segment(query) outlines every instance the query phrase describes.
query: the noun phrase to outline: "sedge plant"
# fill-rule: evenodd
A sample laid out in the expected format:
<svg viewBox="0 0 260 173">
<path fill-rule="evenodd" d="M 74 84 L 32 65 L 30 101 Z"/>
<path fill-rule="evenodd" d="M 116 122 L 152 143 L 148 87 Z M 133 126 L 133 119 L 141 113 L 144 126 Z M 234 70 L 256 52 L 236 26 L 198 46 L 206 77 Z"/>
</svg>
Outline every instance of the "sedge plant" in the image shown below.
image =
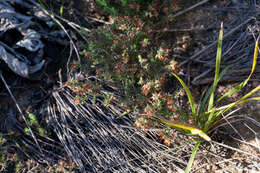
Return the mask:
<svg viewBox="0 0 260 173">
<path fill-rule="evenodd" d="M 190 90 L 180 77 L 177 74 L 173 73 L 173 76 L 176 77 L 184 89 L 189 101 L 192 118 L 194 122 L 194 126 L 188 126 L 164 119 L 163 117 L 158 117 L 162 123 L 166 125 L 180 130 L 185 131 L 192 135 L 198 136 L 207 141 L 211 141 L 211 138 L 207 134 L 211 128 L 212 129 L 220 121 L 219 117 L 234 107 L 240 104 L 253 100 L 260 100 L 260 97 L 251 97 L 254 93 L 260 90 L 260 86 L 258 86 L 247 94 L 241 97 L 241 98 L 234 102 L 220 107 L 215 107 L 216 103 L 219 103 L 222 99 L 240 91 L 247 84 L 255 69 L 257 60 L 258 52 L 258 38 L 255 45 L 253 62 L 250 74 L 247 79 L 242 82 L 238 85 L 234 87 L 227 92 L 221 97 L 215 101 L 215 95 L 214 95 L 217 85 L 224 74 L 227 71 L 228 67 L 221 72 L 220 73 L 221 54 L 222 50 L 223 30 L 223 24 L 221 24 L 221 28 L 219 34 L 218 46 L 217 50 L 215 72 L 215 76 L 214 81 L 212 85 L 204 96 L 200 105 L 196 106 Z M 200 144 L 204 141 L 200 139 L 196 139 L 196 143 L 189 160 L 185 172 L 186 173 L 190 172 L 195 156 Z"/>
</svg>

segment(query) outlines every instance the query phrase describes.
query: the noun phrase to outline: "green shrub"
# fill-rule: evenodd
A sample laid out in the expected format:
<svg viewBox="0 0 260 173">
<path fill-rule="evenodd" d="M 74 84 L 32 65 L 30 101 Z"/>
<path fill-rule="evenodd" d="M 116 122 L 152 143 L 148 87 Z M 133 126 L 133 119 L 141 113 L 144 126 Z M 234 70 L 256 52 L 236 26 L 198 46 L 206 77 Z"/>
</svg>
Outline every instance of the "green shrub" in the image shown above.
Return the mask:
<svg viewBox="0 0 260 173">
<path fill-rule="evenodd" d="M 81 72 L 85 75 L 87 80 L 85 82 L 79 81 L 69 81 L 67 84 L 76 95 L 75 100 L 75 104 L 82 104 L 90 96 L 93 98 L 100 93 L 92 91 L 100 91 L 102 84 L 88 80 L 88 76 L 95 76 L 109 85 L 117 88 L 121 91 L 122 97 L 115 99 L 114 95 L 107 93 L 103 96 L 107 106 L 112 101 L 117 102 L 126 109 L 126 112 L 139 112 L 135 125 L 140 128 L 147 128 L 150 126 L 156 126 L 150 117 L 157 115 L 162 115 L 166 118 L 183 121 L 187 121 L 191 118 L 188 113 L 181 116 L 176 115 L 182 110 L 175 108 L 179 105 L 176 99 L 183 93 L 182 90 L 176 90 L 169 85 L 176 83 L 171 73 L 179 73 L 178 63 L 175 59 L 170 59 L 170 45 L 164 42 L 154 42 L 152 33 L 149 31 L 150 27 L 150 23 L 143 18 L 136 16 L 118 16 L 113 24 L 100 27 L 93 32 L 87 34 L 88 40 L 88 46 L 80 52 L 83 57 L 81 65 L 76 62 L 71 63 L 71 68 L 77 70 L 79 67 Z M 163 133 L 166 140 L 167 133 Z"/>
</svg>

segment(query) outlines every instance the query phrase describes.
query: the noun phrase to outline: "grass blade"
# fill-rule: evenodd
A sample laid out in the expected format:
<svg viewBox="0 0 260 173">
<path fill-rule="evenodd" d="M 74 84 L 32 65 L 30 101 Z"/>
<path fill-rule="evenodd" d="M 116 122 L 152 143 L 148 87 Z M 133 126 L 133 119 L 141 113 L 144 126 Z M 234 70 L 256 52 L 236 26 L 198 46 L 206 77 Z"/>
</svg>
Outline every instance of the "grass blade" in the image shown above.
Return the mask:
<svg viewBox="0 0 260 173">
<path fill-rule="evenodd" d="M 216 59 L 215 75 L 214 84 L 213 82 L 213 87 L 210 97 L 208 105 L 208 111 L 211 110 L 214 104 L 214 93 L 218 82 L 219 76 L 220 65 L 221 59 L 222 48 L 223 32 L 223 23 L 221 23 L 221 28 L 220 28 L 218 44 Z"/>
<path fill-rule="evenodd" d="M 255 88 L 247 94 L 235 102 L 233 103 L 232 104 L 229 108 L 225 109 L 225 111 L 223 113 L 235 106 L 239 104 L 241 104 L 239 103 L 243 101 L 252 95 L 259 90 L 260 90 L 260 84 L 259 86 Z"/>
<path fill-rule="evenodd" d="M 260 90 L 260 85 L 254 89 L 244 96 L 238 100 L 232 103 L 221 107 L 216 109 L 216 110 L 221 112 L 218 113 L 218 115 L 223 113 L 227 111 L 235 106 L 239 104 L 244 103 L 247 101 L 255 100 L 259 100 L 259 97 L 255 97 L 247 99 L 249 97 L 259 90 Z M 220 111 L 221 109 L 222 111 Z"/>
<path fill-rule="evenodd" d="M 64 0 L 62 0 L 62 3 L 59 11 L 61 18 L 63 16 L 64 6 Z"/>
<path fill-rule="evenodd" d="M 235 105 L 241 104 L 246 102 L 255 100 L 256 101 L 260 101 L 260 97 L 252 97 L 254 98 L 245 99 L 241 101 L 237 104 Z M 234 106 L 231 104 L 224 106 L 217 109 L 215 110 L 222 110 L 228 108 L 230 106 Z M 220 122 L 220 120 L 216 121 L 215 120 L 214 124 L 213 124 L 207 128 L 210 129 Z M 217 114 L 215 118 L 221 114 L 222 113 L 224 112 L 221 112 Z"/>
<path fill-rule="evenodd" d="M 245 99 L 238 103 L 240 104 L 250 101 L 254 100 L 259 101 L 260 101 L 260 97 L 251 97 L 253 98 Z"/>
<path fill-rule="evenodd" d="M 211 141 L 211 138 L 205 133 L 201 130 L 197 128 L 181 124 L 176 123 L 165 119 L 161 117 L 158 117 L 160 121 L 166 125 L 170 126 L 171 127 L 180 129 L 185 130 L 191 131 L 189 132 L 193 135 L 195 135 L 199 136 L 207 141 Z"/>
<path fill-rule="evenodd" d="M 185 173 L 189 173 L 191 171 L 192 165 L 194 161 L 196 153 L 201 142 L 202 141 L 197 141 L 197 142 L 193 150 L 189 160 L 187 166 L 185 170 Z"/>
<path fill-rule="evenodd" d="M 205 106 L 206 106 L 206 102 L 207 102 L 209 97 L 213 90 L 213 83 L 210 88 L 205 95 L 205 96 L 202 101 L 199 107 L 199 114 L 198 112 L 199 118 L 200 116 L 204 110 Z M 220 80 L 224 75 L 228 69 L 230 67 L 226 67 L 220 74 L 218 79 L 218 83 Z"/>
<path fill-rule="evenodd" d="M 43 4 L 42 0 L 38 0 L 38 2 L 47 12 L 48 9 L 44 3 Z"/>
<path fill-rule="evenodd" d="M 205 133 L 201 130 L 199 129 L 194 128 L 192 129 L 191 130 L 191 134 L 194 135 L 200 136 L 200 137 L 209 142 L 211 141 L 211 138 Z"/>
<path fill-rule="evenodd" d="M 254 97 L 252 98 L 240 100 L 241 101 L 237 104 L 236 105 L 244 103 L 249 101 L 256 100 L 260 100 L 260 97 Z M 216 109 L 218 111 L 226 109 L 230 107 L 230 106 L 234 107 L 233 106 L 235 102 L 230 104 L 229 104 Z"/>
<path fill-rule="evenodd" d="M 128 109 L 126 111 L 121 114 L 117 117 L 115 118 L 118 119 L 119 119 L 130 113 L 131 111 L 132 110 Z"/>
<path fill-rule="evenodd" d="M 233 88 L 222 96 L 222 97 L 218 99 L 218 101 L 222 100 L 225 97 L 230 96 L 230 95 L 239 91 L 247 84 L 253 73 L 255 69 L 257 61 L 258 53 L 258 46 L 259 36 L 258 38 L 255 45 L 254 54 L 253 63 L 252 67 L 251 72 L 247 79 L 238 85 Z"/>
<path fill-rule="evenodd" d="M 189 101 L 192 112 L 193 120 L 194 118 L 195 122 L 197 122 L 196 111 L 195 103 L 194 102 L 191 92 L 187 86 L 183 81 L 183 80 L 178 77 L 174 72 L 173 75 L 174 76 L 178 79 L 185 91 Z"/>
<path fill-rule="evenodd" d="M 209 127 L 215 119 L 216 118 L 216 114 L 215 113 L 216 109 L 214 108 L 213 107 L 212 111 L 209 116 L 207 121 L 204 126 L 203 131 L 206 132 L 208 131 Z"/>
</svg>

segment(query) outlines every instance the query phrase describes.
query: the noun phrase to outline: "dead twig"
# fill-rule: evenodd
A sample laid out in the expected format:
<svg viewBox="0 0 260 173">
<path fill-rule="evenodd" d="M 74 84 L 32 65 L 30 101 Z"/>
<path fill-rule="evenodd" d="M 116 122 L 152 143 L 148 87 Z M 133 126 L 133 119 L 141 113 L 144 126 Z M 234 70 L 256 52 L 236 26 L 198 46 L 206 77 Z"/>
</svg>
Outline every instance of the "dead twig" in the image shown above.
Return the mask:
<svg viewBox="0 0 260 173">
<path fill-rule="evenodd" d="M 1 70 L 0 72 L 0 77 L 2 80 L 5 86 L 9 93 L 17 108 L 23 119 L 33 138 L 37 146 L 41 153 L 42 153 L 42 150 L 32 130 L 31 129 L 31 128 L 28 123 L 18 103 L 15 98 L 6 82 L 6 81 L 3 76 Z"/>
<path fill-rule="evenodd" d="M 189 11 L 190 11 L 195 8 L 208 2 L 209 1 L 211 0 L 204 0 L 202 1 L 201 1 L 198 3 L 194 5 L 193 5 L 190 7 L 179 12 L 174 15 L 173 14 L 173 18 L 175 18 Z"/>
<path fill-rule="evenodd" d="M 218 41 L 217 39 L 216 41 L 215 41 L 209 45 L 207 47 L 196 53 L 188 59 L 179 64 L 180 67 L 184 65 L 188 62 L 193 60 L 193 59 L 197 58 L 198 61 L 201 57 L 199 57 L 199 55 L 207 51 L 212 48 L 212 47 L 217 45 Z M 251 17 L 245 21 L 241 24 L 236 27 L 223 36 L 223 40 L 227 37 L 229 36 L 236 31 L 249 22 L 255 18 L 256 17 Z"/>
</svg>

